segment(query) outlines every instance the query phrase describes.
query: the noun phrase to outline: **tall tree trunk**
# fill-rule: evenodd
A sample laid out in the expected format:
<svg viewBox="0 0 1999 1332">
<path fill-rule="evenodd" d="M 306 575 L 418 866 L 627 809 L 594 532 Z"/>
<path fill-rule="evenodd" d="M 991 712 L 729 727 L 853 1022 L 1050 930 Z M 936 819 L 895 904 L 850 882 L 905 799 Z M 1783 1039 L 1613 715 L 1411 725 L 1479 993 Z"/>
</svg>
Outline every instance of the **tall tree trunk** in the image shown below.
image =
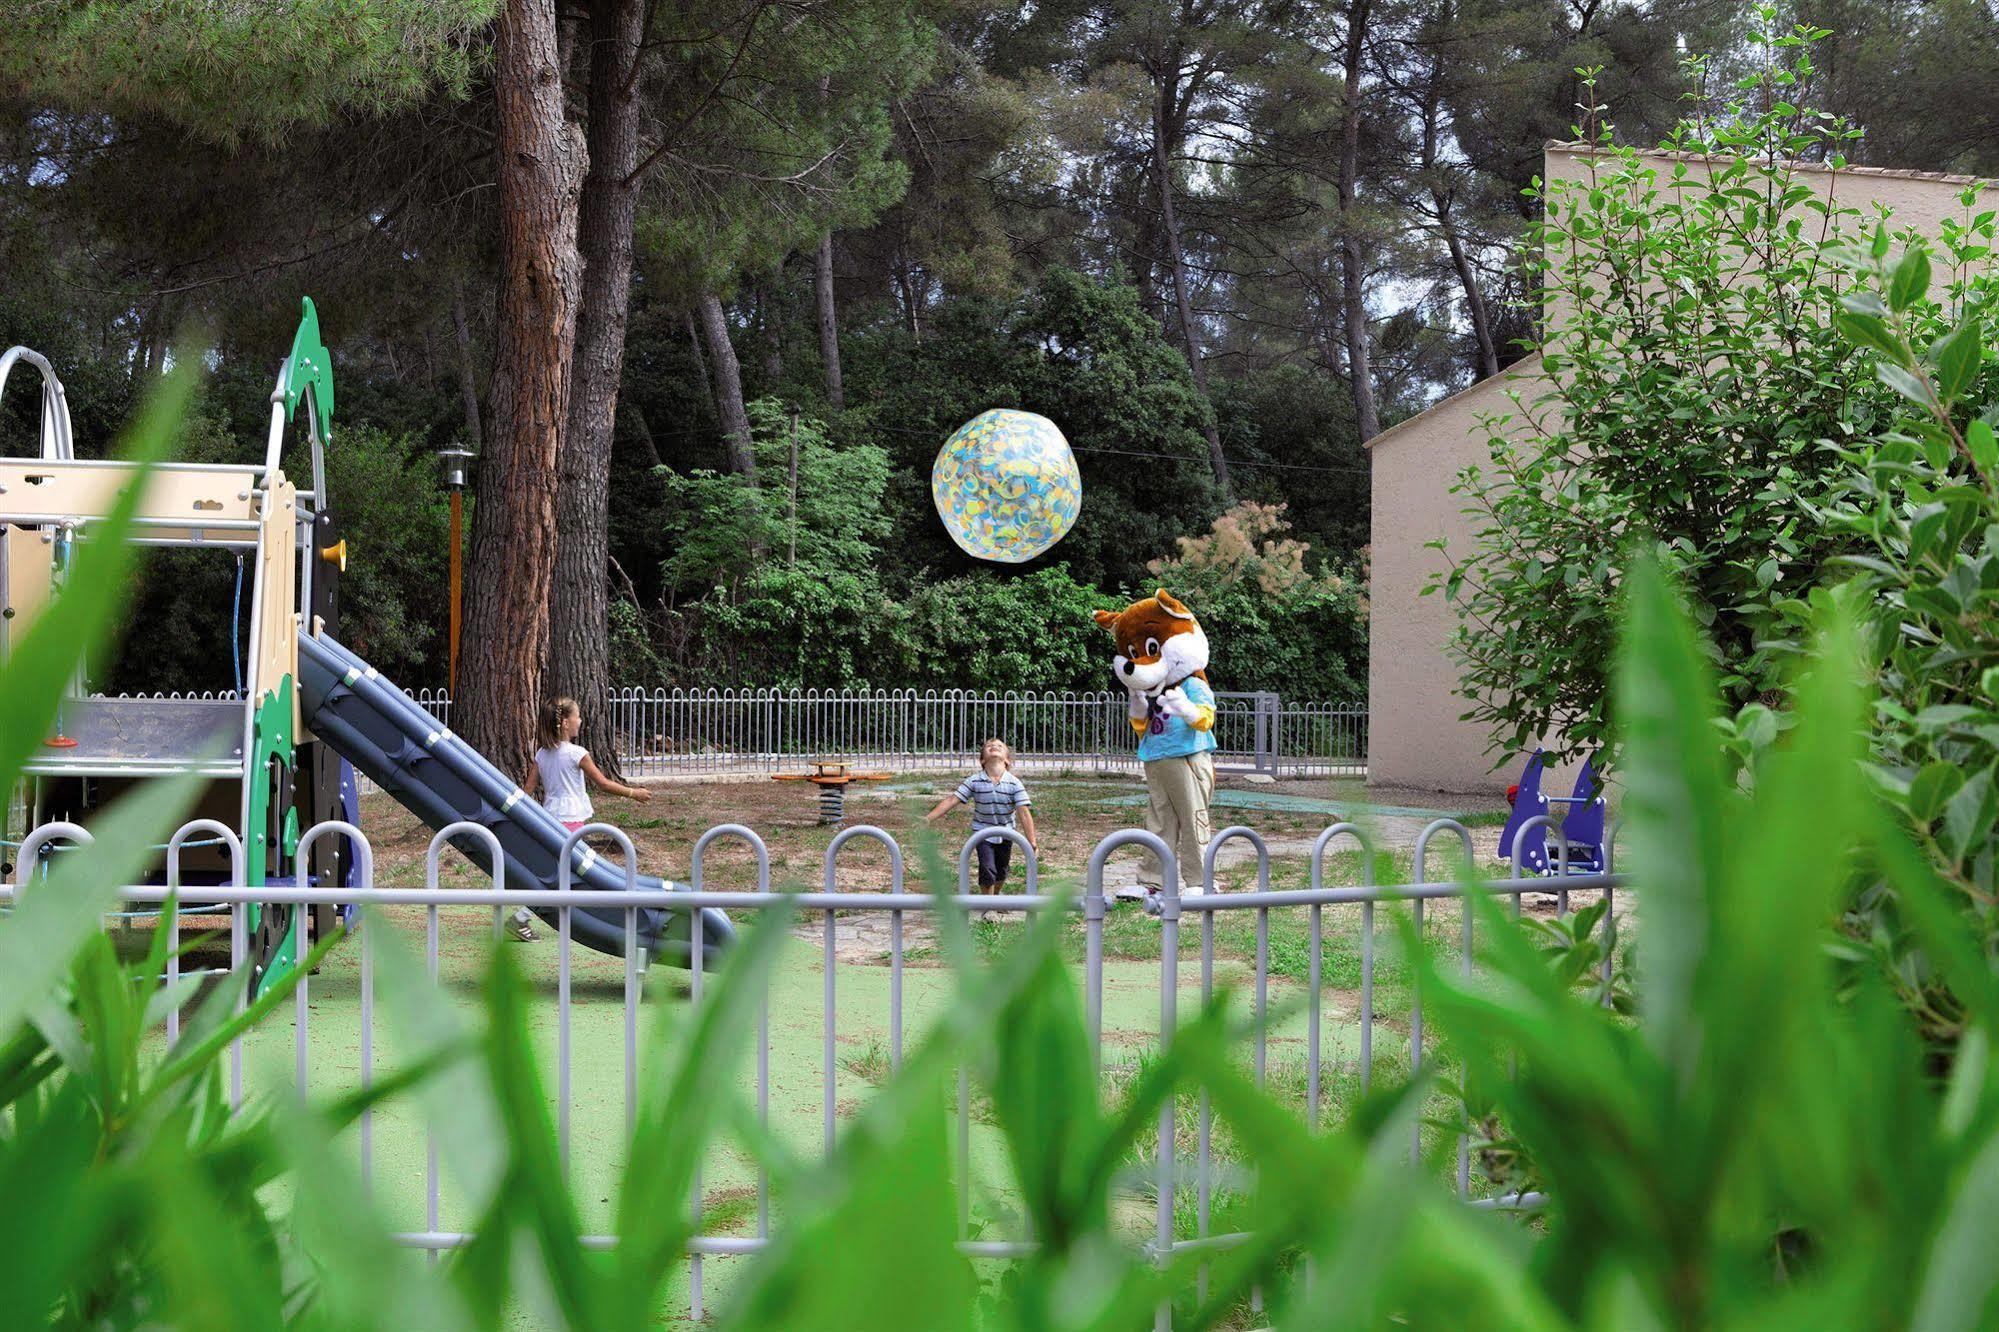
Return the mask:
<svg viewBox="0 0 1999 1332">
<path fill-rule="evenodd" d="M 1490 313 L 1486 305 L 1476 270 L 1472 264 L 1458 232 L 1451 201 L 1440 195 L 1436 201 L 1449 254 L 1464 293 L 1477 348 L 1478 376 L 1481 380 L 1498 374 L 1500 368 L 1496 342 L 1493 334 Z"/>
<path fill-rule="evenodd" d="M 1343 123 L 1338 178 L 1338 197 L 1341 228 L 1341 268 L 1345 342 L 1359 438 L 1364 442 L 1380 432 L 1379 415 L 1371 380 L 1371 359 L 1365 302 L 1363 259 L 1357 203 L 1361 86 L 1371 0 L 1349 0 L 1344 57 Z"/>
<path fill-rule="evenodd" d="M 745 407 L 738 360 L 729 333 L 726 314 L 719 297 L 711 294 L 703 297 L 700 306 L 701 323 L 712 364 L 716 405 L 726 440 L 728 469 L 745 477 L 754 483 L 757 477 L 750 429 Z"/>
<path fill-rule="evenodd" d="M 510 773 L 522 773 L 534 747 L 534 715 L 541 698 L 555 550 L 556 454 L 565 419 L 580 281 L 576 236 L 578 196 L 587 161 L 582 134 L 565 116 L 554 0 L 507 0 L 496 26 L 493 75 L 498 116 L 498 192 L 501 242 L 497 332 L 489 447 L 479 473 L 466 617 L 460 714 L 463 737 Z"/>
<path fill-rule="evenodd" d="M 834 284 L 832 235 L 829 230 L 821 239 L 815 256 L 814 275 L 815 308 L 828 402 L 835 411 L 844 409 L 844 396 Z"/>
<path fill-rule="evenodd" d="M 1230 489 L 1230 477 L 1212 412 L 1207 373 L 1194 320 L 1174 199 L 1174 189 L 1171 162 L 1174 134 L 1170 108 L 1178 65 L 1176 60 L 1160 72 L 1154 118 L 1154 165 L 1158 183 L 1160 214 L 1183 347 L 1198 391 L 1211 408 L 1202 428 L 1210 450 L 1211 465 L 1217 486 L 1226 496 Z"/>
<path fill-rule="evenodd" d="M 710 394 L 711 402 L 715 401 L 713 381 L 703 347 L 701 336 L 696 326 L 695 317 L 693 311 L 683 311 L 684 331 L 689 342 L 703 388 Z"/>
<path fill-rule="evenodd" d="M 476 453 L 483 447 L 480 403 L 467 310 L 462 285 L 453 294 L 453 321 L 457 354 L 459 386 L 468 434 L 468 447 Z"/>
<path fill-rule="evenodd" d="M 597 0 L 590 13 L 588 171 L 582 187 L 578 240 L 584 270 L 567 417 L 567 438 L 560 456 L 556 511 L 558 535 L 549 639 L 548 692 L 580 700 L 583 722 L 579 741 L 614 779 L 622 777 L 611 719 L 604 704 L 611 688 L 608 592 L 608 502 L 613 439 L 629 316 L 637 184 L 630 179 L 638 163 L 639 124 L 633 70 L 644 34 L 645 0 Z"/>
<path fill-rule="evenodd" d="M 1439 146 L 1442 91 L 1446 73 L 1441 51 L 1433 54 L 1426 74 L 1421 103 L 1422 131 L 1420 164 L 1428 183 L 1433 210 L 1464 297 L 1475 340 L 1478 379 L 1483 380 L 1499 373 L 1498 357 L 1490 318 L 1476 270 L 1472 265 L 1457 226 L 1454 194 L 1440 174 Z M 1437 17 L 1439 25 L 1448 25 L 1454 21 L 1453 7 L 1446 2 Z"/>
</svg>

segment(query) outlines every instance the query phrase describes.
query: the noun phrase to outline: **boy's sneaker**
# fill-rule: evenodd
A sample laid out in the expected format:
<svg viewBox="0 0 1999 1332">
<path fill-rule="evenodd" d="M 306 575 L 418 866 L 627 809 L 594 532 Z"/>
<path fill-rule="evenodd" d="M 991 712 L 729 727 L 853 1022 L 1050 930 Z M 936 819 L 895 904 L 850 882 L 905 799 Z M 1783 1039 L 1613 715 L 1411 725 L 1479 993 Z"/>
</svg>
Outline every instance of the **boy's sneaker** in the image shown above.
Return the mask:
<svg viewBox="0 0 1999 1332">
<path fill-rule="evenodd" d="M 532 927 L 531 918 L 524 915 L 517 915 L 508 920 L 507 935 L 512 941 L 526 943 L 537 941 L 539 937 Z"/>
</svg>

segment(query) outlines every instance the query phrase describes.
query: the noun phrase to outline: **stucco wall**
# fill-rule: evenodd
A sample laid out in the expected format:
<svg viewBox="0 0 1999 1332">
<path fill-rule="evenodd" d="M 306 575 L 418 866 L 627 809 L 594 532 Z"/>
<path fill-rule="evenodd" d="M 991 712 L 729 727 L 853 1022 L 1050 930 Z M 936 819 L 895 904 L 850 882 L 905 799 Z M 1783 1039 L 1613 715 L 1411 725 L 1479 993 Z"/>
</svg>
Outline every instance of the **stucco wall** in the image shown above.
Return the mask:
<svg viewBox="0 0 1999 1332">
<path fill-rule="evenodd" d="M 1422 589 L 1448 562 L 1425 544 L 1442 538 L 1455 551 L 1469 550 L 1471 527 L 1450 487 L 1464 466 L 1487 461 L 1487 433 L 1479 419 L 1513 412 L 1508 393 L 1519 392 L 1530 404 L 1543 389 L 1538 355 L 1386 431 L 1370 443 L 1372 484 L 1369 697 L 1369 783 L 1453 792 L 1492 791 L 1513 780 L 1519 759 L 1486 754 L 1484 729 L 1457 719 L 1468 704 L 1456 693 L 1457 671 L 1445 647 L 1457 623 L 1453 607 L 1439 594 L 1424 598 Z M 1967 178 L 1860 167 L 1834 173 L 1800 165 L 1801 180 L 1818 185 L 1840 203 L 1867 208 L 1880 203 L 1893 211 L 1895 225 L 1934 235 L 1944 219 L 1965 215 L 1959 199 Z M 1587 154 L 1572 145 L 1550 144 L 1543 173 L 1550 180 L 1576 180 L 1584 174 Z M 1655 153 L 1662 185 L 1671 178 L 1673 158 Z M 1985 181 L 1987 208 L 1999 185 Z M 1566 789 L 1557 777 L 1547 789 Z"/>
<path fill-rule="evenodd" d="M 1492 775 L 1483 728 L 1457 719 L 1468 705 L 1456 692 L 1459 671 L 1445 648 L 1456 623 L 1455 609 L 1441 594 L 1421 596 L 1423 587 L 1450 566 L 1444 555 L 1426 544 L 1442 538 L 1453 551 L 1468 551 L 1473 528 L 1451 488 L 1463 467 L 1488 460 L 1487 433 L 1480 420 L 1515 413 L 1509 394 L 1518 391 L 1529 404 L 1542 391 L 1538 355 L 1448 399 L 1377 437 L 1371 444 L 1370 654 L 1369 659 L 1369 783 L 1459 791 L 1502 789 L 1511 778 Z"/>
</svg>

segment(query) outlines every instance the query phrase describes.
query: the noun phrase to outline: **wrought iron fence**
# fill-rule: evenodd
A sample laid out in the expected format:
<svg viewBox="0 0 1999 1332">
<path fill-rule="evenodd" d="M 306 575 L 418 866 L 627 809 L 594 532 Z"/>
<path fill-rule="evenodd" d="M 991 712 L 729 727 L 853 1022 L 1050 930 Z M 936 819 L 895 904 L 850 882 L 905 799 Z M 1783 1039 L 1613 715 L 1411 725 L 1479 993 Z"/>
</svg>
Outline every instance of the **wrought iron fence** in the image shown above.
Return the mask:
<svg viewBox="0 0 1999 1332">
<path fill-rule="evenodd" d="M 1462 899 L 1484 893 L 1519 905 L 1522 894 L 1555 892 L 1565 913 L 1572 894 L 1602 895 L 1614 942 L 1616 893 L 1626 882 L 1614 873 L 1547 878 L 1463 882 L 1430 877 L 1432 844 L 1440 837 L 1469 858 L 1473 836 L 1455 820 L 1435 820 L 1415 841 L 1413 882 L 1391 887 L 1372 882 L 1373 849 L 1365 831 L 1349 822 L 1327 827 L 1309 847 L 1309 888 L 1272 890 L 1268 844 L 1247 826 L 1218 831 L 1184 893 L 1171 848 L 1148 833 L 1129 829 L 1106 836 L 1089 855 L 1081 897 L 1041 892 L 1034 849 L 1010 829 L 976 832 L 959 853 L 957 895 L 942 898 L 906 886 L 903 851 L 889 833 L 866 826 L 844 829 L 824 851 L 821 892 L 772 892 L 769 852 L 756 832 L 737 824 L 711 828 L 692 847 L 690 882 L 663 890 L 569 892 L 569 873 L 586 837 L 609 838 L 632 866 L 632 843 L 615 827 L 590 824 L 568 838 L 559 890 L 506 888 L 502 871 L 482 889 L 440 887 L 440 860 L 451 839 L 479 838 L 499 850 L 490 830 L 468 822 L 445 827 L 429 842 L 423 888 L 381 886 L 367 837 L 347 823 L 318 824 L 300 840 L 301 860 L 323 838 L 345 838 L 352 844 L 356 888 L 244 886 L 242 846 L 224 825 L 205 820 L 184 825 L 167 844 L 166 886 L 129 887 L 124 898 L 142 912 L 177 891 L 182 845 L 223 845 L 230 868 L 224 885 L 190 890 L 201 911 L 228 916 L 229 980 L 243 993 L 250 903 L 421 908 L 428 975 L 439 979 L 443 915 L 471 913 L 477 929 L 498 932 L 506 909 L 524 905 L 555 921 L 557 932 L 555 1080 L 559 1150 L 575 1170 L 573 1031 L 579 1022 L 609 1024 L 607 976 L 592 979 L 589 1004 L 579 1003 L 572 973 L 572 908 L 623 909 L 625 949 L 617 1018 L 623 1034 L 620 1088 L 585 1087 L 593 1109 L 616 1103 L 629 1131 L 637 1105 L 640 1012 L 646 1003 L 680 1002 L 677 992 L 643 986 L 637 909 L 719 907 L 741 922 L 775 911 L 801 914 L 819 949 L 818 1118 L 827 1150 L 838 1134 L 841 1047 L 865 1030 L 884 1040 L 891 1069 L 906 1048 L 905 994 L 911 948 L 905 929 L 947 911 L 1068 912 L 1080 915 L 1085 938 L 1081 979 L 1092 1051 L 1101 1075 L 1129 1074 L 1144 1051 L 1128 1048 L 1105 1060 L 1107 866 L 1123 852 L 1152 857 L 1164 868 L 1157 961 L 1115 964 L 1156 969 L 1157 1029 L 1142 1034 L 1155 1049 L 1171 1044 L 1189 984 L 1182 965 L 1198 956 L 1200 998 L 1211 997 L 1217 982 L 1217 921 L 1248 914 L 1256 945 L 1246 979 L 1254 1013 L 1245 1054 L 1260 1085 L 1273 1076 L 1272 1043 L 1302 1052 L 1300 1108 L 1314 1126 L 1324 1123 L 1329 1078 L 1362 1088 L 1386 1066 L 1414 1073 L 1435 1053 L 1425 1034 L 1420 990 L 1401 993 L 1391 1016 L 1378 1001 L 1378 907 L 1406 906 L 1421 934 L 1425 913 L 1457 912 L 1454 953 L 1468 972 L 1474 961 L 1474 918 Z M 1156 1262 L 1189 1261 L 1241 1237 L 1213 1232 L 1217 1190 L 1244 1186 L 1213 1159 L 1211 1108 L 1200 1099 L 1191 1146 L 1178 1138 L 1179 1103 L 1162 1107 L 1157 1134 L 1151 1252 Z M 290 1079 L 278 1074 L 271 1089 L 337 1086 L 348 1072 L 365 1088 L 376 1076 L 375 939 L 392 922 L 379 915 L 359 931 L 360 970 L 339 980 L 359 987 L 359 1051 L 314 1041 L 311 994 L 330 982 L 302 978 L 295 992 Z M 397 1235 L 404 1245 L 437 1251 L 473 1238 L 445 1214 L 436 1122 L 427 1119 L 418 1135 L 405 1123 L 394 1168 L 424 1180 L 423 1222 Z M 700 1188 L 689 1202 L 697 1223 L 688 1245 L 690 1317 L 703 1317 L 705 1264 L 763 1250 L 772 1235 L 770 1176 L 756 1169 L 754 1234 L 727 1234 L 704 1223 Z M 955 1128 L 958 1247 L 968 1254 L 1000 1259 L 1030 1252 L 1032 1237 L 991 1238 L 990 1228 L 973 1229 L 971 1075 L 961 1072 Z M 1296 1034 L 1274 1034 L 1287 1018 L 1272 1006 L 1272 925 L 1286 915 L 1304 929 L 1303 1016 Z M 865 1011 L 883 987 L 839 959 L 842 921 L 888 917 L 886 1011 Z M 1022 894 L 970 895 L 968 867 L 981 837 L 1012 839 L 1023 857 Z M 1342 932 L 1333 942 L 1358 951 L 1358 999 L 1350 1018 L 1324 1002 L 1329 912 Z M 709 849 L 724 839 L 747 845 L 757 870 L 755 891 L 717 892 L 703 887 Z M 81 827 L 51 823 L 25 839 L 14 885 L 0 887 L 0 904 L 11 903 L 51 845 L 90 839 Z M 1469 1138 L 1459 1133 L 1453 1174 L 1456 1191 L 1475 1207 L 1533 1207 L 1539 1199 L 1474 1187 Z M 771 1107 L 771 1004 L 765 996 L 750 1080 L 759 1116 Z M 1238 841 L 1254 853 L 1254 888 L 1229 891 L 1217 869 L 1218 852 Z M 358 1123 L 354 1144 L 364 1181 L 378 1175 L 377 1111 Z M 730 984 L 727 968 L 704 975 L 698 922 L 686 1002 L 701 1004 L 705 986 Z M 1344 848 L 1358 850 L 1358 884 L 1329 884 L 1327 857 Z M 246 1100 L 242 1039 L 231 1050 L 228 1079 L 232 1106 Z M 169 1008 L 164 1018 L 167 1041 L 179 1039 L 181 1014 Z M 169 951 L 167 985 L 180 981 L 181 954 Z M 869 845 L 875 853 L 856 874 L 852 852 Z M 1411 1157 L 1421 1157 L 1424 1126 L 1412 1128 Z M 588 1138 L 619 1155 L 616 1134 Z M 1386 1049 L 1384 1038 L 1406 1043 L 1406 1058 Z M 812 989 L 786 989 L 789 1009 Z M 1171 1328 L 1170 1310 L 1160 1309 L 1154 1326 Z M 616 1237 L 602 1233 L 586 1242 L 609 1246 Z M 794 1066 L 786 1081 L 810 1075 Z"/>
<path fill-rule="evenodd" d="M 1135 770 L 1137 763 L 1125 694 L 940 691 L 637 690 L 614 690 L 604 704 L 621 761 L 638 774 L 767 770 L 810 757 L 881 761 L 901 770 L 955 769 L 964 766 L 986 737 L 1005 738 L 1029 767 L 1113 772 Z M 1274 692 L 1224 692 L 1217 695 L 1217 765 L 1225 771 L 1262 773 L 1275 777 L 1366 777 L 1367 713 L 1362 706 L 1286 700 Z M 451 698 L 444 690 L 418 689 L 410 697 L 445 724 L 450 724 Z"/>
</svg>

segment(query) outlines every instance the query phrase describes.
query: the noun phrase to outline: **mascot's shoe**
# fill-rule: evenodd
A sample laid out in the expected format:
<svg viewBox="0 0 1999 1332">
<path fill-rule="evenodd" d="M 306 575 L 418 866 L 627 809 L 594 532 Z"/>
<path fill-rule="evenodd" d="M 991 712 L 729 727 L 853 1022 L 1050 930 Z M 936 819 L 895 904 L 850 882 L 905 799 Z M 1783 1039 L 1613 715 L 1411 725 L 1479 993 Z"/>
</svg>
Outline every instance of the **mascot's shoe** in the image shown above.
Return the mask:
<svg viewBox="0 0 1999 1332">
<path fill-rule="evenodd" d="M 1144 907 L 1148 916 L 1155 918 L 1163 918 L 1162 894 L 1157 890 L 1149 890 L 1144 899 Z"/>
<path fill-rule="evenodd" d="M 1144 902 L 1156 894 L 1157 890 L 1136 883 L 1117 887 L 1111 895 L 1114 902 Z"/>
</svg>

